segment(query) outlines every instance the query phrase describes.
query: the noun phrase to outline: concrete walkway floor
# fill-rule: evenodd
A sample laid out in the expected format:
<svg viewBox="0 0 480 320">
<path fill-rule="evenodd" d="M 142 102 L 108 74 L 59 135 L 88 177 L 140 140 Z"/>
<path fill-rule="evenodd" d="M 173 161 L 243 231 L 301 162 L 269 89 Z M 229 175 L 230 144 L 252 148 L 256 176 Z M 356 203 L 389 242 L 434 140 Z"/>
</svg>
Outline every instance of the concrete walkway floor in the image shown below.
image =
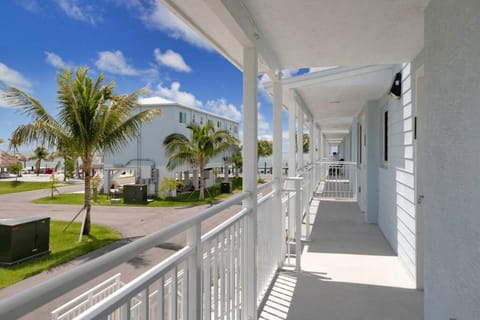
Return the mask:
<svg viewBox="0 0 480 320">
<path fill-rule="evenodd" d="M 335 202 L 321 201 L 311 234 L 311 241 L 305 244 L 302 256 L 302 273 L 281 271 L 278 275 L 267 301 L 261 313 L 260 319 L 324 320 L 423 320 L 423 292 L 415 290 L 414 281 L 404 268 L 377 226 L 364 223 L 364 216 L 359 210 L 355 202 Z"/>
</svg>

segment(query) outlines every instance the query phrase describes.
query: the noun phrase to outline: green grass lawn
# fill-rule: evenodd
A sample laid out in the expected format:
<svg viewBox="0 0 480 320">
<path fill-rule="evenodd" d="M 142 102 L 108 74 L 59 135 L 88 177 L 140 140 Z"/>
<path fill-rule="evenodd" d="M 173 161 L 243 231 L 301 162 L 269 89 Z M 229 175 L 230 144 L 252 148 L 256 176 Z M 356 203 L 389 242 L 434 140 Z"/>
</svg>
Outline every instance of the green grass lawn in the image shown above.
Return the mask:
<svg viewBox="0 0 480 320">
<path fill-rule="evenodd" d="M 34 182 L 14 181 L 0 181 L 0 194 L 5 194 L 19 192 L 36 190 L 41 189 L 46 189 L 51 187 L 51 182 L 48 181 L 44 182 Z"/>
<path fill-rule="evenodd" d="M 205 200 L 198 200 L 199 191 L 181 194 L 175 197 L 163 199 L 153 199 L 144 204 L 124 204 L 122 198 L 120 204 L 111 204 L 110 200 L 106 195 L 98 194 L 96 202 L 92 200 L 92 205 L 119 206 L 166 207 L 189 206 L 207 204 L 229 197 L 232 194 L 221 194 L 219 185 L 208 188 L 205 192 Z M 82 205 L 84 200 L 84 194 L 65 194 L 55 195 L 53 198 L 49 196 L 34 200 L 33 202 L 37 204 L 57 204 Z M 240 178 L 235 177 L 231 179 L 234 192 L 241 189 L 242 182 Z"/>
<path fill-rule="evenodd" d="M 97 197 L 97 201 L 94 201 L 92 196 L 92 205 L 111 206 L 121 206 L 144 207 L 176 207 L 193 206 L 203 204 L 208 204 L 229 197 L 231 194 L 220 192 L 220 186 L 218 185 L 209 188 L 205 192 L 205 200 L 198 200 L 198 195 L 199 191 L 184 193 L 174 197 L 163 199 L 158 198 L 149 200 L 147 203 L 141 204 L 124 204 L 122 197 L 120 203 L 116 204 L 112 204 L 106 195 L 100 194 Z M 33 203 L 42 204 L 59 204 L 82 205 L 84 196 L 80 193 L 65 193 L 67 194 L 54 195 L 53 198 L 49 196 L 34 200 Z M 242 178 L 235 177 L 231 179 L 233 192 L 241 189 L 242 183 Z"/>
<path fill-rule="evenodd" d="M 97 202 L 92 200 L 92 205 L 115 206 L 120 206 L 165 207 L 188 206 L 206 204 L 223 199 L 231 195 L 232 194 L 218 194 L 211 198 L 206 193 L 206 199 L 202 201 L 198 200 L 198 192 L 194 192 L 193 194 L 183 194 L 176 197 L 161 199 L 153 199 L 144 204 L 124 204 L 122 198 L 120 204 L 111 204 L 110 200 L 107 196 L 102 194 L 97 196 Z M 84 194 L 61 194 L 53 196 L 53 199 L 49 196 L 34 200 L 33 202 L 37 204 L 58 204 L 81 205 L 83 204 L 84 198 Z"/>
<path fill-rule="evenodd" d="M 50 268 L 61 264 L 101 247 L 120 239 L 121 235 L 106 226 L 92 225 L 90 236 L 84 236 L 81 243 L 77 243 L 81 225 L 81 223 L 73 223 L 66 232 L 62 232 L 67 222 L 59 221 L 50 221 L 50 254 L 20 263 L 11 267 L 0 267 L 0 289 L 6 287 L 31 276 L 39 273 Z"/>
</svg>

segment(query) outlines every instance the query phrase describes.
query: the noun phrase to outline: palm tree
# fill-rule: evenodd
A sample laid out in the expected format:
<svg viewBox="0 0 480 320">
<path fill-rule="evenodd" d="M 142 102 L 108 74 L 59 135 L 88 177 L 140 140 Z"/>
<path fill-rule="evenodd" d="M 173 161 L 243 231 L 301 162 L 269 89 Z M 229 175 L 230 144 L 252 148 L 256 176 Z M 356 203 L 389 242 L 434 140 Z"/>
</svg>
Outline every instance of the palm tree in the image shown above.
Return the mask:
<svg viewBox="0 0 480 320">
<path fill-rule="evenodd" d="M 90 230 L 90 217 L 91 205 L 90 200 L 91 178 L 93 156 L 95 151 L 108 151 L 115 152 L 137 135 L 142 123 L 151 120 L 155 114 L 161 114 L 159 109 L 149 109 L 141 112 L 135 113 L 138 103 L 138 96 L 145 91 L 138 90 L 130 94 L 119 95 L 114 92 L 115 86 L 114 82 L 105 83 L 105 77 L 101 74 L 95 80 L 88 77 L 88 67 L 80 67 L 73 72 L 69 69 L 63 69 L 57 76 L 59 112 L 56 118 L 49 114 L 39 101 L 16 88 L 9 87 L 0 95 L 7 104 L 14 106 L 32 118 L 32 123 L 21 125 L 13 132 L 12 137 L 21 144 L 27 144 L 36 141 L 43 141 L 47 147 L 57 147 L 66 143 L 81 157 L 85 175 L 84 186 L 84 204 L 82 210 L 86 210 L 83 234 L 89 235 Z"/>
<path fill-rule="evenodd" d="M 169 159 L 167 163 L 167 169 L 172 170 L 179 165 L 190 164 L 194 164 L 198 165 L 200 173 L 200 185 L 199 200 L 204 200 L 204 170 L 206 165 L 212 157 L 214 157 L 231 146 L 237 143 L 237 139 L 232 136 L 228 130 L 215 130 L 212 121 L 207 121 L 202 127 L 193 122 L 186 127 L 191 131 L 191 136 L 189 140 L 184 134 L 174 133 L 166 137 L 163 143 L 165 148 L 165 152 Z"/>
<path fill-rule="evenodd" d="M 50 154 L 47 149 L 42 146 L 37 146 L 34 151 L 33 154 L 34 152 L 33 156 L 30 157 L 29 160 L 36 160 L 35 165 L 35 169 L 38 177 L 40 173 L 41 163 L 42 160 L 46 160 L 50 159 Z"/>
</svg>

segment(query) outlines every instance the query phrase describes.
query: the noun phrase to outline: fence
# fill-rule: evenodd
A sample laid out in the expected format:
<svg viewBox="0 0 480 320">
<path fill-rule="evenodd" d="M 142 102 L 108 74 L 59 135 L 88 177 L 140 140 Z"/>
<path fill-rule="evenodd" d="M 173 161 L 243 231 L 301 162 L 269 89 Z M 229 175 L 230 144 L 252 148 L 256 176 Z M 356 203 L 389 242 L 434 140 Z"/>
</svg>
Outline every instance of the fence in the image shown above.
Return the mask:
<svg viewBox="0 0 480 320">
<path fill-rule="evenodd" d="M 71 320 L 82 313 L 89 308 L 103 300 L 122 287 L 123 285 L 120 278 L 121 275 L 118 273 L 91 289 L 51 312 L 51 320 Z"/>
<path fill-rule="evenodd" d="M 317 191 L 321 198 L 328 199 L 356 200 L 357 194 L 357 166 L 355 162 L 331 161 L 323 161 L 317 163 L 317 177 L 320 182 Z"/>
<path fill-rule="evenodd" d="M 185 247 L 130 282 L 108 293 L 108 297 L 90 304 L 87 310 L 77 306 L 86 304 L 76 299 L 68 308 L 83 311 L 74 319 L 147 319 L 151 318 L 166 319 L 243 319 L 260 305 L 279 266 L 283 263 L 285 256 L 285 226 L 295 219 L 297 228 L 292 239 L 298 246 L 301 242 L 302 215 L 305 211 L 305 200 L 311 196 L 305 194 L 310 187 L 307 182 L 308 176 L 307 171 L 303 178 L 287 178 L 294 182 L 294 190 L 287 191 L 287 202 L 293 205 L 288 211 L 282 205 L 282 190 L 269 191 L 273 183 L 265 184 L 258 189 L 265 195 L 258 199 L 252 208 L 248 207 L 241 208 L 235 215 L 202 236 L 201 231 L 202 222 L 224 210 L 243 201 L 251 201 L 253 197 L 245 191 L 191 217 L 135 241 L 32 288 L 0 302 L 0 318 L 11 319 L 20 317 L 51 300 L 147 250 L 183 232 L 187 232 L 187 242 Z M 81 300 L 91 295 L 91 290 L 81 296 Z M 300 267 L 298 253 L 295 264 Z"/>
</svg>

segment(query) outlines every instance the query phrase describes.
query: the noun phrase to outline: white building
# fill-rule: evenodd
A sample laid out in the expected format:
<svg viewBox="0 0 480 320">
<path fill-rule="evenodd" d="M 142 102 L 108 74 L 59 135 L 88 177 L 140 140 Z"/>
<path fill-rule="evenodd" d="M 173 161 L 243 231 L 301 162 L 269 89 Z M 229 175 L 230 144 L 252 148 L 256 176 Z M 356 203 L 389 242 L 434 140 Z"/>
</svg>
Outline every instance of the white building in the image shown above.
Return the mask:
<svg viewBox="0 0 480 320">
<path fill-rule="evenodd" d="M 190 137 L 191 131 L 186 127 L 191 122 L 202 125 L 209 121 L 213 123 L 215 130 L 227 130 L 238 139 L 239 127 L 239 122 L 200 109 L 187 106 L 158 97 L 140 99 L 140 110 L 152 108 L 158 108 L 162 111 L 162 116 L 155 116 L 151 122 L 143 124 L 138 137 L 134 139 L 119 151 L 114 153 L 105 153 L 104 158 L 104 192 L 108 193 L 112 178 L 112 173 L 127 170 L 135 170 L 138 178 L 136 182 L 149 185 L 149 194 L 156 194 L 159 188 L 159 183 L 163 177 L 174 177 L 198 189 L 198 184 L 192 182 L 199 177 L 198 168 L 193 165 L 180 166 L 170 172 L 166 167 L 169 158 L 165 155 L 163 141 L 169 134 L 178 133 Z M 229 154 L 225 153 L 219 155 L 208 162 L 206 166 L 206 186 L 212 186 L 215 182 L 211 169 L 223 167 L 227 163 Z"/>
<path fill-rule="evenodd" d="M 114 252 L 96 259 L 39 286 L 0 302 L 0 318 L 11 319 L 27 313 L 109 269 L 111 264 L 125 261 L 162 241 L 188 230 L 187 245 L 147 274 L 143 275 L 82 315 L 78 319 L 103 319 L 116 312 L 133 314 L 132 303 L 139 305 L 144 318 L 154 310 L 154 303 L 174 319 L 180 311 L 190 319 L 256 319 L 265 306 L 276 319 L 306 319 L 381 320 L 388 319 L 467 320 L 480 319 L 480 196 L 479 192 L 480 134 L 480 1 L 476 0 L 374 0 L 298 1 L 282 0 L 163 0 L 169 9 L 243 72 L 244 144 L 243 192 L 183 222 L 122 247 L 121 255 Z M 316 215 L 324 225 L 321 234 L 314 231 L 323 225 L 314 225 L 311 234 L 302 228 L 304 211 L 301 199 L 312 199 L 308 185 L 317 187 L 324 173 L 317 165 L 311 170 L 303 166 L 303 158 L 289 147 L 289 178 L 282 178 L 282 107 L 289 110 L 289 142 L 301 144 L 303 127 L 307 127 L 318 152 L 309 154 L 318 164 L 335 146 L 358 173 L 354 194 L 359 203 L 336 202 L 320 208 Z M 256 161 L 258 76 L 262 72 L 272 78 L 273 112 L 273 192 L 258 198 Z M 199 236 L 202 221 L 241 201 L 244 209 L 205 237 Z M 296 251 L 294 267 L 298 272 L 285 273 L 281 268 L 292 261 L 285 261 L 285 227 Z M 282 79 L 282 69 L 344 66 L 288 79 Z M 168 283 L 164 276 L 173 271 L 169 287 L 156 291 L 166 299 L 148 300 L 150 282 Z M 268 298 L 267 288 L 276 281 L 285 289 L 270 306 L 260 303 Z M 397 72 L 403 74 L 400 99 L 388 97 L 390 87 Z M 188 274 L 180 285 L 177 269 L 183 262 Z M 344 225 L 353 214 L 358 219 L 354 229 Z M 320 219 L 334 207 L 339 218 Z M 408 283 L 403 286 L 392 285 L 401 277 Z M 181 303 L 176 303 L 180 287 L 184 288 Z M 288 208 L 289 219 L 286 227 L 283 211 Z M 283 200 L 281 190 L 294 195 Z"/>
</svg>

